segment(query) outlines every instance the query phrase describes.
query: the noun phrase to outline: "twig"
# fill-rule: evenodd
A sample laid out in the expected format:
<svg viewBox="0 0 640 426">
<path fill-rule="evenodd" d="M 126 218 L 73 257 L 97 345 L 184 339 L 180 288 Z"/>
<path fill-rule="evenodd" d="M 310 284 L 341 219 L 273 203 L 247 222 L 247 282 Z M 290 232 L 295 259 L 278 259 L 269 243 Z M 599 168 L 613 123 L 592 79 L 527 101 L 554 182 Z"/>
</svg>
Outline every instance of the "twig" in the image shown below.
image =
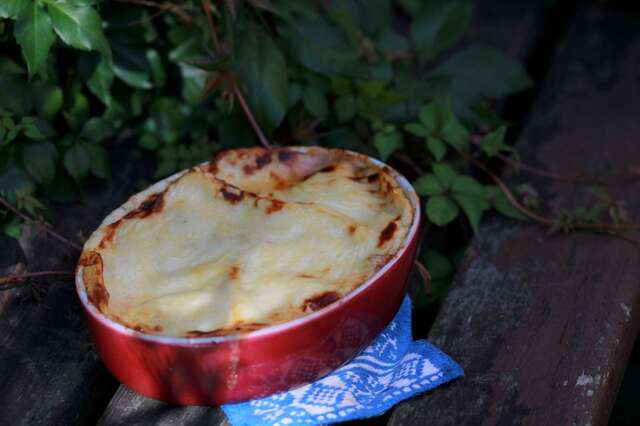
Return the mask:
<svg viewBox="0 0 640 426">
<path fill-rule="evenodd" d="M 212 5 L 210 0 L 202 0 L 202 5 L 206 15 L 209 29 L 214 45 L 217 54 L 222 54 L 223 52 L 222 48 L 213 22 L 213 18 L 211 12 Z"/>
<path fill-rule="evenodd" d="M 261 144 L 267 149 L 271 149 L 271 146 L 267 139 L 264 135 L 253 114 L 243 95 L 240 90 L 236 82 L 234 82 L 233 87 L 234 93 L 238 100 L 244 112 Z"/>
<path fill-rule="evenodd" d="M 248 120 L 260 142 L 265 148 L 270 149 L 271 146 L 258 124 L 250 107 L 246 101 L 236 81 L 232 83 L 235 97 L 237 98 Z M 211 0 L 202 0 L 202 5 L 206 15 L 209 29 L 216 53 L 220 55 L 224 53 L 216 31 L 211 12 Z"/>
<path fill-rule="evenodd" d="M 604 178 L 594 176 L 582 175 L 569 176 L 565 175 L 561 175 L 554 172 L 537 168 L 514 160 L 510 157 L 500 153 L 494 155 L 503 162 L 510 165 L 516 169 L 525 171 L 531 174 L 549 179 L 579 184 L 592 183 L 603 185 L 608 185 L 613 184 L 609 181 L 615 177 L 625 177 L 627 178 L 640 177 L 640 173 L 639 173 L 632 169 L 625 173 L 614 174 Z M 476 146 L 481 147 L 481 139 L 476 134 L 470 138 L 470 142 Z"/>
<path fill-rule="evenodd" d="M 81 246 L 73 242 L 54 231 L 53 226 L 47 222 L 41 219 L 34 219 L 25 214 L 21 212 L 2 197 L 0 197 L 0 204 L 26 221 L 35 224 L 43 229 L 47 233 L 60 241 L 79 251 L 83 250 Z"/>
<path fill-rule="evenodd" d="M 185 10 L 189 9 L 189 7 L 185 5 L 180 6 L 174 3 L 169 2 L 165 2 L 159 3 L 154 1 L 144 0 L 115 0 L 122 3 L 127 3 L 150 7 L 158 9 L 158 11 L 151 16 L 150 19 L 154 19 L 158 15 L 166 11 L 168 11 L 174 14 L 183 21 L 187 23 L 193 22 L 192 18 Z M 144 21 L 138 21 L 133 24 L 138 24 Z"/>
<path fill-rule="evenodd" d="M 426 292 L 430 296 L 433 292 L 433 288 L 432 288 L 430 275 L 426 267 L 419 261 L 415 259 L 414 263 L 415 267 L 421 278 Z"/>
<path fill-rule="evenodd" d="M 29 272 L 18 274 L 12 274 L 5 277 L 0 277 L 0 289 L 4 288 L 3 286 L 11 284 L 25 279 L 49 276 L 75 276 L 74 272 L 66 271 L 55 271 L 47 271 Z"/>
<path fill-rule="evenodd" d="M 415 162 L 408 155 L 399 153 L 400 152 L 394 152 L 393 157 L 404 163 L 404 164 L 408 166 L 419 176 L 424 175 L 426 172 Z"/>
<path fill-rule="evenodd" d="M 555 222 L 551 219 L 540 215 L 527 208 L 520 203 L 504 182 L 481 162 L 473 158 L 461 151 L 458 151 L 463 157 L 474 164 L 491 178 L 506 196 L 513 206 L 530 219 L 541 224 L 548 226 L 553 226 Z M 605 223 L 573 223 L 572 228 L 592 230 L 611 233 L 615 231 L 636 230 L 640 229 L 640 225 L 632 223 L 625 224 Z"/>
</svg>

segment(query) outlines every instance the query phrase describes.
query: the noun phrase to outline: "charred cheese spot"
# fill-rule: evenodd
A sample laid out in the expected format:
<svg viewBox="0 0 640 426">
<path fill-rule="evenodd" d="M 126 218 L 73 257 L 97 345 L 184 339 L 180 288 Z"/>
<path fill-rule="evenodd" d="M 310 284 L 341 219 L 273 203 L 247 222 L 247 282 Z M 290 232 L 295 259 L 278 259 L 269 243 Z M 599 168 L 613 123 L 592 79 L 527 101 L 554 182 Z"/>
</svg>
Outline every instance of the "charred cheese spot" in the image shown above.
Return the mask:
<svg viewBox="0 0 640 426">
<path fill-rule="evenodd" d="M 238 275 L 240 271 L 240 267 L 237 265 L 232 265 L 232 266 L 229 272 L 229 278 L 232 280 L 237 279 Z"/>
<path fill-rule="evenodd" d="M 236 204 L 242 200 L 244 196 L 244 191 L 228 186 L 224 186 L 219 190 L 225 200 L 232 204 Z"/>
<path fill-rule="evenodd" d="M 286 149 L 284 149 L 277 152 L 278 160 L 282 162 L 286 162 L 291 160 L 295 157 L 296 153 L 294 151 L 290 151 Z"/>
<path fill-rule="evenodd" d="M 105 229 L 104 235 L 101 241 L 100 240 L 99 248 L 103 249 L 105 248 L 110 244 L 111 244 L 115 235 L 115 232 L 120 222 L 118 221 L 107 226 Z"/>
<path fill-rule="evenodd" d="M 256 157 L 256 169 L 260 169 L 267 165 L 271 162 L 271 155 L 270 151 Z"/>
<path fill-rule="evenodd" d="M 103 263 L 100 254 L 94 251 L 89 251 L 82 254 L 79 261 L 79 265 L 83 267 L 82 272 L 83 281 L 85 284 L 89 301 L 101 311 L 103 312 L 107 309 L 109 301 L 109 293 L 104 285 L 103 274 Z"/>
<path fill-rule="evenodd" d="M 163 209 L 164 203 L 164 191 L 159 193 L 150 195 L 147 199 L 142 202 L 139 207 L 126 214 L 124 218 L 126 219 L 139 218 L 144 218 L 154 213 L 159 213 Z"/>
<path fill-rule="evenodd" d="M 316 278 L 316 277 L 310 274 L 302 273 L 304 274 L 299 274 L 299 277 L 304 278 L 310 279 L 315 278 Z"/>
<path fill-rule="evenodd" d="M 397 229 L 397 225 L 396 221 L 400 218 L 396 218 L 390 222 L 385 227 L 380 233 L 378 243 L 378 247 L 380 247 L 386 243 L 387 241 L 391 240 L 393 236 Z"/>
<path fill-rule="evenodd" d="M 271 199 L 270 201 L 270 205 L 266 208 L 266 213 L 269 214 L 276 212 L 280 210 L 284 207 L 285 202 L 275 199 Z"/>
<path fill-rule="evenodd" d="M 321 294 L 317 295 L 305 300 L 304 305 L 304 310 L 316 311 L 338 300 L 341 296 L 336 292 L 331 291 L 329 292 L 325 292 Z"/>
<path fill-rule="evenodd" d="M 291 147 L 268 150 L 261 148 L 240 149 L 219 154 L 208 164 L 196 167 L 159 183 L 136 195 L 109 216 L 86 243 L 79 265 L 90 302 L 115 321 L 143 333 L 191 337 L 222 336 L 248 332 L 303 316 L 337 301 L 359 286 L 391 259 L 403 245 L 413 218 L 413 209 L 391 171 L 380 168 L 364 157 L 335 150 Z"/>
</svg>

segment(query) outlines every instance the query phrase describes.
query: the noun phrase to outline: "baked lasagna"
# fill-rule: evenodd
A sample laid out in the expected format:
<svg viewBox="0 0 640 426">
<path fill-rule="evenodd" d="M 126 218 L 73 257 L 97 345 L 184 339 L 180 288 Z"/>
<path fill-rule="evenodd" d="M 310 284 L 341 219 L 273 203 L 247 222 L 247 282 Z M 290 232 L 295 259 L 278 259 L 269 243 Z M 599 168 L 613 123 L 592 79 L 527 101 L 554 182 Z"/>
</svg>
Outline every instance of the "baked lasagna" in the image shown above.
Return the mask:
<svg viewBox="0 0 640 426">
<path fill-rule="evenodd" d="M 335 302 L 365 282 L 392 258 L 404 244 L 413 219 L 413 209 L 391 169 L 374 164 L 368 157 L 346 151 L 315 148 L 238 149 L 222 152 L 211 161 L 172 176 L 135 195 L 108 216 L 86 242 L 79 263 L 79 270 L 89 301 L 106 316 L 128 327 L 145 333 L 183 337 L 220 336 L 248 332 L 303 316 Z"/>
</svg>

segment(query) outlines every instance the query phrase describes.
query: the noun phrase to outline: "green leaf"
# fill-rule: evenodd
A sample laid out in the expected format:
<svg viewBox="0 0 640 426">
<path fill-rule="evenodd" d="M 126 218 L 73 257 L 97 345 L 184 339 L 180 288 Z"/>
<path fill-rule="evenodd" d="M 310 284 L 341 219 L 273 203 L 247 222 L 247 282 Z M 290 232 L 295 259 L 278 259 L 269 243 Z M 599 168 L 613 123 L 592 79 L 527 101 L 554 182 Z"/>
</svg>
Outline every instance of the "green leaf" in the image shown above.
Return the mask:
<svg viewBox="0 0 640 426">
<path fill-rule="evenodd" d="M 444 188 L 438 179 L 432 174 L 420 176 L 413 184 L 413 185 L 417 193 L 421 195 L 438 195 L 443 194 Z"/>
<path fill-rule="evenodd" d="M 21 236 L 23 223 L 19 219 L 15 218 L 7 223 L 3 225 L 3 230 L 4 234 L 10 237 L 18 239 Z"/>
<path fill-rule="evenodd" d="M 463 149 L 467 143 L 469 135 L 467 130 L 458 120 L 451 109 L 450 105 L 438 101 L 434 101 L 422 107 L 418 114 L 421 121 L 424 126 L 428 131 L 427 135 L 433 135 L 438 137 L 457 149 Z"/>
<path fill-rule="evenodd" d="M 469 134 L 465 127 L 459 122 L 452 112 L 447 118 L 448 118 L 444 126 L 440 132 L 441 137 L 450 145 L 455 148 L 461 150 L 465 148 L 468 142 Z"/>
<path fill-rule="evenodd" d="M 0 73 L 0 107 L 3 107 L 13 112 L 19 116 L 27 115 L 34 105 L 35 97 L 32 91 L 32 87 L 22 76 L 9 74 Z"/>
<path fill-rule="evenodd" d="M 50 142 L 30 142 L 22 145 L 22 158 L 26 169 L 36 182 L 41 183 L 52 181 L 55 176 L 56 165 L 56 161 L 58 157 L 58 153 L 55 146 Z"/>
<path fill-rule="evenodd" d="M 267 135 L 271 135 L 273 131 L 280 123 L 286 114 L 288 105 L 288 70 L 285 58 L 277 44 L 271 38 L 257 27 L 253 25 L 246 33 L 240 45 L 235 60 L 236 70 L 240 77 L 245 94 L 258 121 Z"/>
<path fill-rule="evenodd" d="M 445 256 L 435 250 L 427 250 L 423 257 L 424 264 L 433 280 L 443 279 L 453 274 L 454 270 L 454 267 L 451 261 Z"/>
<path fill-rule="evenodd" d="M 60 87 L 47 85 L 37 88 L 36 95 L 38 97 L 38 101 L 36 105 L 39 115 L 49 120 L 53 119 L 63 106 L 63 92 Z"/>
<path fill-rule="evenodd" d="M 392 29 L 388 27 L 381 35 L 378 39 L 378 47 L 389 56 L 392 57 L 402 54 L 408 51 L 410 47 L 409 40 L 405 37 L 399 34 Z"/>
<path fill-rule="evenodd" d="M 468 218 L 474 232 L 477 232 L 483 212 L 489 209 L 491 205 L 487 200 L 487 196 L 486 189 L 475 179 L 470 176 L 457 176 L 452 186 L 452 190 L 454 193 L 454 197 L 460 205 Z"/>
<path fill-rule="evenodd" d="M 21 12 L 30 4 L 30 0 L 3 0 L 0 4 L 0 18 L 7 18 L 14 19 L 19 16 L 20 12 Z"/>
<path fill-rule="evenodd" d="M 505 216 L 519 220 L 527 220 L 527 218 L 515 207 L 513 205 L 499 187 L 492 185 L 487 185 L 485 188 L 485 196 L 490 202 L 493 208 Z"/>
<path fill-rule="evenodd" d="M 443 159 L 445 155 L 447 150 L 446 146 L 440 139 L 432 137 L 428 137 L 426 143 L 429 150 L 433 155 L 436 161 L 439 161 Z"/>
<path fill-rule="evenodd" d="M 193 105 L 201 103 L 203 99 L 202 95 L 208 73 L 203 70 L 185 63 L 180 63 L 179 65 L 182 77 L 182 88 L 181 93 L 183 98 L 189 103 Z"/>
<path fill-rule="evenodd" d="M 114 135 L 114 129 L 108 121 L 98 117 L 92 117 L 85 122 L 80 133 L 80 136 L 90 141 L 95 142 L 101 142 L 106 139 Z"/>
<path fill-rule="evenodd" d="M 97 65 L 87 83 L 89 90 L 101 100 L 105 105 L 110 106 L 112 99 L 110 91 L 114 78 L 114 74 L 111 66 L 106 59 L 103 58 Z"/>
<path fill-rule="evenodd" d="M 92 144 L 87 144 L 83 146 L 88 150 L 90 157 L 90 168 L 93 175 L 103 179 L 107 179 L 111 177 L 111 172 L 109 155 L 107 150 L 103 146 Z"/>
<path fill-rule="evenodd" d="M 329 109 L 328 103 L 326 98 L 323 92 L 314 86 L 310 86 L 303 87 L 302 96 L 302 100 L 304 104 L 307 109 L 314 117 L 322 119 L 328 115 Z"/>
<path fill-rule="evenodd" d="M 431 132 L 423 125 L 419 123 L 409 123 L 404 126 L 405 130 L 410 133 L 416 136 L 426 138 L 430 136 Z"/>
<path fill-rule="evenodd" d="M 6 169 L 0 171 L 0 194 L 4 195 L 10 202 L 15 202 L 18 197 L 22 197 L 33 193 L 36 188 L 35 184 L 24 170 L 13 165 L 9 165 Z"/>
<path fill-rule="evenodd" d="M 22 54 L 27 64 L 30 77 L 40 70 L 45 63 L 51 46 L 55 39 L 52 27 L 52 21 L 50 17 L 44 10 L 36 0 L 31 5 L 23 10 L 18 17 L 15 25 L 14 32 L 16 40 L 21 47 Z"/>
<path fill-rule="evenodd" d="M 385 162 L 393 152 L 402 146 L 402 136 L 399 132 L 395 132 L 387 133 L 380 132 L 375 135 L 373 143 L 377 150 L 380 155 L 380 158 Z"/>
<path fill-rule="evenodd" d="M 342 29 L 352 47 L 357 47 L 359 42 L 359 37 L 360 31 L 353 19 L 351 11 L 345 2 L 338 2 L 329 10 L 329 15 L 333 22 Z"/>
<path fill-rule="evenodd" d="M 355 115 L 356 111 L 356 107 L 355 98 L 353 95 L 347 95 L 338 98 L 335 102 L 334 106 L 337 118 L 339 123 L 341 124 L 346 122 L 352 120 Z"/>
<path fill-rule="evenodd" d="M 143 34 L 139 32 L 134 33 L 121 29 L 117 31 L 111 30 L 108 34 L 108 41 L 111 47 L 113 54 L 112 68 L 115 76 L 130 86 L 141 89 L 149 89 L 154 86 L 151 81 L 152 77 L 152 68 L 147 55 L 147 48 L 144 42 Z"/>
<path fill-rule="evenodd" d="M 456 194 L 454 197 L 460 205 L 468 218 L 474 232 L 478 231 L 480 222 L 483 212 L 490 208 L 489 202 L 481 198 L 469 195 L 464 195 Z"/>
<path fill-rule="evenodd" d="M 171 27 L 167 34 L 168 37 L 174 47 L 169 53 L 169 58 L 171 61 L 178 62 L 191 61 L 199 57 L 202 53 L 202 44 L 204 40 L 202 36 L 202 31 L 197 27 L 193 25 L 176 25 Z"/>
<path fill-rule="evenodd" d="M 502 151 L 511 149 L 505 144 L 504 139 L 506 134 L 507 128 L 503 125 L 495 130 L 484 135 L 481 141 L 481 148 L 484 153 L 491 157 L 497 154 Z"/>
<path fill-rule="evenodd" d="M 347 76 L 367 80 L 390 80 L 394 74 L 391 64 L 387 61 L 382 61 L 370 63 L 364 63 L 360 61 L 356 49 L 352 49 L 343 34 L 338 27 L 331 25 L 323 19 L 310 19 L 303 18 L 290 21 L 285 24 L 278 25 L 279 40 L 284 44 L 289 57 L 305 67 L 320 74 Z"/>
<path fill-rule="evenodd" d="M 450 112 L 445 105 L 439 102 L 432 102 L 427 104 L 420 109 L 418 116 L 425 128 L 430 132 L 439 132 L 449 118 Z"/>
<path fill-rule="evenodd" d="M 443 91 L 455 101 L 457 107 L 464 105 L 467 109 L 474 102 L 487 98 L 497 98 L 529 88 L 533 84 L 522 65 L 505 53 L 494 48 L 480 45 L 471 45 L 434 69 L 430 75 L 431 79 L 444 79 L 447 83 Z"/>
<path fill-rule="evenodd" d="M 419 52 L 426 59 L 430 59 L 449 47 L 461 38 L 471 19 L 473 7 L 470 3 L 448 1 L 450 2 L 427 2 L 426 5 L 412 22 L 411 27 L 411 36 Z"/>
<path fill-rule="evenodd" d="M 150 49 L 146 51 L 146 57 L 151 67 L 152 72 L 153 80 L 155 87 L 160 88 L 164 87 L 166 80 L 166 75 L 162 61 L 160 56 L 157 51 L 158 50 Z"/>
<path fill-rule="evenodd" d="M 443 226 L 454 220 L 459 215 L 459 209 L 457 204 L 447 196 L 437 195 L 427 199 L 426 207 L 427 217 L 435 224 L 439 226 Z"/>
<path fill-rule="evenodd" d="M 143 148 L 149 150 L 154 150 L 158 148 L 160 146 L 161 142 L 157 137 L 150 133 L 144 133 L 140 138 L 138 144 Z"/>
<path fill-rule="evenodd" d="M 443 163 L 435 163 L 431 166 L 435 175 L 445 189 L 451 188 L 457 178 L 457 174 L 453 168 L 449 164 Z"/>
<path fill-rule="evenodd" d="M 14 59 L 7 56 L 0 55 L 0 74 L 7 74 L 20 75 L 24 74 L 24 69 L 13 60 Z"/>
<path fill-rule="evenodd" d="M 343 77 L 335 76 L 331 76 L 331 87 L 333 91 L 337 95 L 342 96 L 352 94 L 354 89 L 353 87 L 352 80 Z"/>
<path fill-rule="evenodd" d="M 423 0 L 398 0 L 397 2 L 401 8 L 407 12 L 408 14 L 413 16 L 419 12 L 423 4 Z"/>
<path fill-rule="evenodd" d="M 457 194 L 473 196 L 483 199 L 486 198 L 486 192 L 484 187 L 477 180 L 470 176 L 457 176 L 454 181 L 452 186 L 452 190 Z"/>
<path fill-rule="evenodd" d="M 64 164 L 66 169 L 75 180 L 80 180 L 86 177 L 89 173 L 91 169 L 91 155 L 83 143 L 77 143 L 67 150 L 64 159 Z"/>
<path fill-rule="evenodd" d="M 45 0 L 50 14 L 54 29 L 64 43 L 80 50 L 95 50 L 100 52 L 107 56 L 111 56 L 109 45 L 104 35 L 102 27 L 102 22 L 99 16 L 91 4 L 85 4 L 74 2 L 67 0 Z"/>
<path fill-rule="evenodd" d="M 20 125 L 23 130 L 24 135 L 31 139 L 40 140 L 45 138 L 44 134 L 36 124 L 32 117 L 24 117 L 21 121 Z"/>
<path fill-rule="evenodd" d="M 89 111 L 89 105 L 88 101 L 85 96 L 81 94 L 80 90 L 74 90 L 72 95 L 73 102 L 69 110 L 64 113 L 65 118 L 70 127 L 75 130 L 79 128 L 83 122 L 87 119 Z"/>
<path fill-rule="evenodd" d="M 150 79 L 150 75 L 145 71 L 133 70 L 118 66 L 114 64 L 112 67 L 115 76 L 127 84 L 135 88 L 144 89 L 149 89 L 153 87 Z"/>
</svg>

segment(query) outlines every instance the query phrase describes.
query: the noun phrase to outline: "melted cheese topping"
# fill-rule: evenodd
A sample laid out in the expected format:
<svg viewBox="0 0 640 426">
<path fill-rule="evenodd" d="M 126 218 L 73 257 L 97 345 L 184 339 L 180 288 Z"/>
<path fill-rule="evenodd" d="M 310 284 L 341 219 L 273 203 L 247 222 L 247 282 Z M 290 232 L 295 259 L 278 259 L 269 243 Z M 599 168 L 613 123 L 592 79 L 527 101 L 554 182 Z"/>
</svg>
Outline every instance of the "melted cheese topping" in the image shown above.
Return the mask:
<svg viewBox="0 0 640 426">
<path fill-rule="evenodd" d="M 404 241 L 413 218 L 412 207 L 390 171 L 373 165 L 366 157 L 341 151 L 316 148 L 267 150 L 254 148 L 224 152 L 213 161 L 163 181 L 135 196 L 109 216 L 86 243 L 80 262 L 84 283 L 90 301 L 111 318 L 134 329 L 154 334 L 195 337 L 246 332 L 292 319 L 323 307 L 339 299 L 367 280 L 397 252 Z"/>
</svg>

